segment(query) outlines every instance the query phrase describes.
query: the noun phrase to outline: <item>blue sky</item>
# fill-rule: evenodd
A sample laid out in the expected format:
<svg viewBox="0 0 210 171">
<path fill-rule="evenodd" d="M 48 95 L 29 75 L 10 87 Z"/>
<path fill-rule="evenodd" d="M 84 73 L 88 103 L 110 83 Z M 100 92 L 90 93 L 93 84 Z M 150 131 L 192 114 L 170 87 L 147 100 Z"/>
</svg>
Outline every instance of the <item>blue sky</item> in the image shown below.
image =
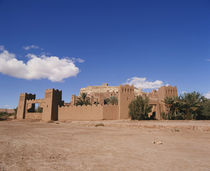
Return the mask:
<svg viewBox="0 0 210 171">
<path fill-rule="evenodd" d="M 145 1 L 141 0 L 108 0 L 104 1 L 80 0 L 75 1 L 53 0 L 18 0 L 0 0 L 0 14 L 1 18 L 0 27 L 0 107 L 13 107 L 17 106 L 19 95 L 22 92 L 36 93 L 38 98 L 44 97 L 44 90 L 50 88 L 55 88 L 63 90 L 63 99 L 68 102 L 71 98 L 71 94 L 78 94 L 80 89 L 89 85 L 100 85 L 106 81 L 111 85 L 119 85 L 127 82 L 136 84 L 145 88 L 156 88 L 159 86 L 168 84 L 173 85 L 177 85 L 179 93 L 184 92 L 198 91 L 204 95 L 210 94 L 210 3 L 208 0 L 149 0 Z"/>
</svg>

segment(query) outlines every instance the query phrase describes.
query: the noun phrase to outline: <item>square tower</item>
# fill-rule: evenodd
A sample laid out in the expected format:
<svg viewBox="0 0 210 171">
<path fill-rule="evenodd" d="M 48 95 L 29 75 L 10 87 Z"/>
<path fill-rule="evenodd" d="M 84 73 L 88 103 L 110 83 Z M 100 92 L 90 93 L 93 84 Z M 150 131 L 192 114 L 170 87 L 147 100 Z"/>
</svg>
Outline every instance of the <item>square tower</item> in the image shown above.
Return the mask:
<svg viewBox="0 0 210 171">
<path fill-rule="evenodd" d="M 47 89 L 49 90 L 45 90 L 45 96 L 44 100 L 45 102 L 45 106 L 43 110 L 43 113 L 42 120 L 47 121 L 54 120 L 58 120 L 58 105 L 62 105 L 63 104 L 62 97 L 62 91 L 57 90 L 53 89 Z"/>
<path fill-rule="evenodd" d="M 17 112 L 17 119 L 25 119 L 26 102 L 26 100 L 31 100 L 36 98 L 36 95 L 34 94 L 21 93 L 19 99 L 18 107 Z"/>
<path fill-rule="evenodd" d="M 128 107 L 131 102 L 134 98 L 134 86 L 132 85 L 133 86 L 127 85 L 120 85 L 118 93 L 119 93 L 118 99 L 119 111 L 119 115 L 118 119 L 128 119 L 129 117 L 129 109 Z"/>
</svg>

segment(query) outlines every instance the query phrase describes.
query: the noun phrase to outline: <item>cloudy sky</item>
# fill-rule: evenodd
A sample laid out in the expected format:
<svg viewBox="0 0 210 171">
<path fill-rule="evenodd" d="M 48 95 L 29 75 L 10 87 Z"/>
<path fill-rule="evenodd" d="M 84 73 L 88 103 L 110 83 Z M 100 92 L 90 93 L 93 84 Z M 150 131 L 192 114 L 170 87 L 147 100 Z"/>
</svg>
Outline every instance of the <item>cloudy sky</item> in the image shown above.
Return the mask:
<svg viewBox="0 0 210 171">
<path fill-rule="evenodd" d="M 0 108 L 5 107 L 13 107 L 17 106 L 19 95 L 22 92 L 36 93 L 38 98 L 44 98 L 44 89 L 55 88 L 63 90 L 63 99 L 69 103 L 72 94 L 78 94 L 80 88 L 90 85 L 100 85 L 106 82 L 113 86 L 128 83 L 142 88 L 146 91 L 165 85 L 177 85 L 179 93 L 186 92 L 197 91 L 210 98 L 210 7 L 208 0 L 178 0 L 174 1 L 162 0 L 150 0 L 146 1 L 136 0 L 113 0 L 99 1 L 85 0 L 71 1 L 57 0 L 53 1 L 49 0 L 21 0 L 17 1 L 13 0 L 0 0 L 0 14 L 1 18 L 0 27 Z"/>
</svg>

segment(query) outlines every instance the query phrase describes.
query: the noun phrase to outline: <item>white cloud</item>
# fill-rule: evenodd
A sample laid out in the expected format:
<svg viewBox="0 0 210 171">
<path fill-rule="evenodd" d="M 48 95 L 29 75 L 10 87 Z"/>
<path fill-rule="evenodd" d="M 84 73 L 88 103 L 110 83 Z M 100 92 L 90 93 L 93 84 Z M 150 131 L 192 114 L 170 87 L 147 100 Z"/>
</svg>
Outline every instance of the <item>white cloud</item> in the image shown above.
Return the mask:
<svg viewBox="0 0 210 171">
<path fill-rule="evenodd" d="M 26 50 L 35 49 L 39 49 L 39 46 L 34 45 L 28 45 L 30 46 L 25 46 L 22 48 Z"/>
<path fill-rule="evenodd" d="M 12 109 L 15 108 L 10 105 L 1 105 L 0 108 L 5 109 Z"/>
<path fill-rule="evenodd" d="M 181 94 L 183 94 L 187 93 L 187 91 L 181 91 Z"/>
<path fill-rule="evenodd" d="M 0 51 L 3 51 L 4 50 L 4 46 L 0 45 Z"/>
<path fill-rule="evenodd" d="M 205 97 L 209 99 L 210 99 L 210 90 L 209 92 L 205 94 Z"/>
<path fill-rule="evenodd" d="M 17 59 L 15 54 L 11 53 L 4 49 L 3 48 L 0 52 L 0 72 L 4 74 L 18 78 L 27 79 L 27 80 L 36 79 L 48 79 L 54 82 L 60 82 L 67 78 L 74 76 L 76 76 L 79 72 L 79 68 L 75 66 L 74 61 L 70 59 L 66 58 L 60 59 L 59 57 L 55 56 L 48 56 L 44 55 L 38 56 L 34 54 L 29 54 L 25 55 L 30 59 L 26 62 Z"/>
<path fill-rule="evenodd" d="M 133 77 L 129 79 L 128 78 L 126 84 L 133 85 L 138 88 L 147 89 L 153 89 L 158 88 L 162 86 L 163 86 L 163 81 L 157 80 L 152 82 L 148 81 L 147 80 L 146 78 L 134 77 Z"/>
<path fill-rule="evenodd" d="M 83 63 L 86 61 L 80 58 L 77 58 L 73 57 L 72 59 L 74 62 Z"/>
</svg>

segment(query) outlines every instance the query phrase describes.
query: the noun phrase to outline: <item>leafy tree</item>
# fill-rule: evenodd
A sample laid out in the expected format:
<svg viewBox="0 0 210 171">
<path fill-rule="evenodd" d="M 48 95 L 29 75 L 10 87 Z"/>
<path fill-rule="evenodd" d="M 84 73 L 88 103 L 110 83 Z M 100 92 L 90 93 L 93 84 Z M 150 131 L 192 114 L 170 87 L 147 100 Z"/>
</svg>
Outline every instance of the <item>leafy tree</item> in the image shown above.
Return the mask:
<svg viewBox="0 0 210 171">
<path fill-rule="evenodd" d="M 153 106 L 149 105 L 149 98 L 147 97 L 143 98 L 142 96 L 137 96 L 136 99 L 133 100 L 129 105 L 129 114 L 132 120 L 144 120 L 149 119 L 148 115 L 151 111 L 152 107 Z"/>
<path fill-rule="evenodd" d="M 80 105 L 80 106 L 84 105 L 88 106 L 86 105 L 91 105 L 90 100 L 90 98 L 86 96 L 88 95 L 85 93 L 81 93 L 76 102 L 76 106 Z"/>
</svg>

